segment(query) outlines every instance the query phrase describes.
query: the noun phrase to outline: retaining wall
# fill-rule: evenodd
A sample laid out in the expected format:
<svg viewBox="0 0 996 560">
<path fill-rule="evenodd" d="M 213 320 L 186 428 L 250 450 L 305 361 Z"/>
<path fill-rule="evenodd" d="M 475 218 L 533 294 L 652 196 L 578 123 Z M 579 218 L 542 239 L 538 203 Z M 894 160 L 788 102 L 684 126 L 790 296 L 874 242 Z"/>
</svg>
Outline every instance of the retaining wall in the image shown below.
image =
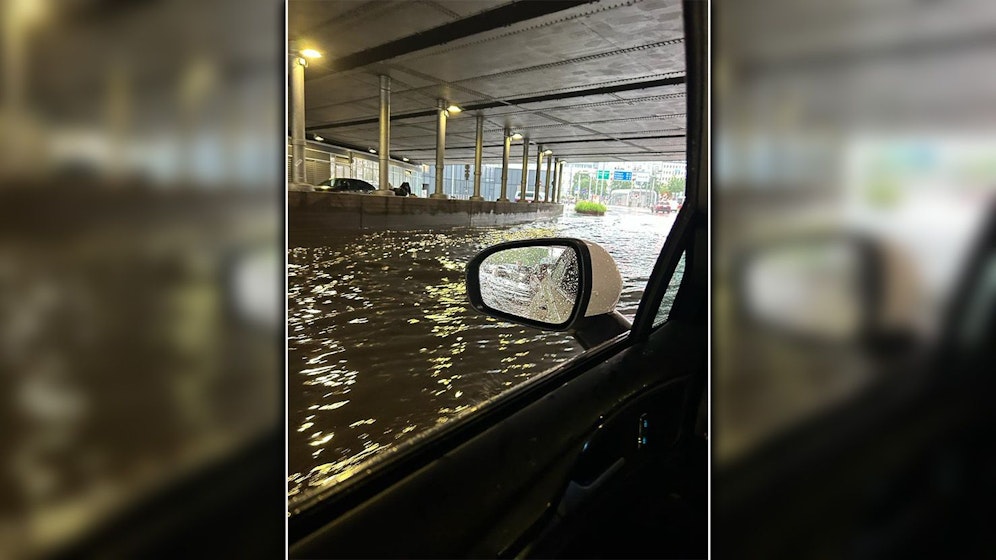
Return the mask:
<svg viewBox="0 0 996 560">
<path fill-rule="evenodd" d="M 314 192 L 292 192 L 288 192 L 288 231 L 290 236 L 315 234 L 331 230 L 390 229 L 402 230 L 447 227 L 473 227 L 515 224 L 550 219 L 563 214 L 562 204 L 500 202 L 432 199 L 426 198 Z"/>
</svg>

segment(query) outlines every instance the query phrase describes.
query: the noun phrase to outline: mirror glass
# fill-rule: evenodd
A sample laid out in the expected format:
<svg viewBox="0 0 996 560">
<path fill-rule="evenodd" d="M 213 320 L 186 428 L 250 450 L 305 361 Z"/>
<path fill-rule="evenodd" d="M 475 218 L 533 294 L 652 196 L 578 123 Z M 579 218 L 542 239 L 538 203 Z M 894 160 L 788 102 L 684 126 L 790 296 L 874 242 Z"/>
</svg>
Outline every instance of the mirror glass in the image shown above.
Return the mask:
<svg viewBox="0 0 996 560">
<path fill-rule="evenodd" d="M 744 271 L 746 310 L 751 317 L 760 321 L 795 333 L 824 339 L 843 340 L 858 335 L 862 325 L 863 309 L 861 258 L 858 247 L 845 240 L 826 240 L 770 248 L 753 256 Z"/>
<path fill-rule="evenodd" d="M 579 286 L 579 273 L 578 256 L 575 248 L 568 246 L 511 247 L 491 254 L 481 263 L 479 271 L 479 282 L 482 300 L 490 308 L 515 316 L 553 325 L 561 325 L 568 321 L 578 300 Z"/>
</svg>

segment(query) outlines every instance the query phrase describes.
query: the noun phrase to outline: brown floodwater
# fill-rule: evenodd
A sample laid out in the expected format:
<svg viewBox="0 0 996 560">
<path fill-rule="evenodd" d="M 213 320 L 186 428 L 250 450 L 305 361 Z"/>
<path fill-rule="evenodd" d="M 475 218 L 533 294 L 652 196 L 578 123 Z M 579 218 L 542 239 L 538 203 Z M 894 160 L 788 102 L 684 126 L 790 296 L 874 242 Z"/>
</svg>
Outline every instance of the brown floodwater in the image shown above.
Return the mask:
<svg viewBox="0 0 996 560">
<path fill-rule="evenodd" d="M 558 236 L 575 237 L 599 243 L 614 257 L 625 282 L 618 310 L 631 318 L 675 216 L 612 210 L 603 217 L 581 216 L 569 211 L 554 221 L 499 228 L 465 228 L 440 230 L 332 232 L 288 250 L 288 430 L 289 494 L 294 501 L 318 488 L 325 488 L 358 471 L 364 462 L 449 420 L 522 381 L 542 373 L 582 351 L 572 336 L 499 322 L 470 308 L 464 288 L 464 265 L 484 247 L 508 240 Z"/>
</svg>

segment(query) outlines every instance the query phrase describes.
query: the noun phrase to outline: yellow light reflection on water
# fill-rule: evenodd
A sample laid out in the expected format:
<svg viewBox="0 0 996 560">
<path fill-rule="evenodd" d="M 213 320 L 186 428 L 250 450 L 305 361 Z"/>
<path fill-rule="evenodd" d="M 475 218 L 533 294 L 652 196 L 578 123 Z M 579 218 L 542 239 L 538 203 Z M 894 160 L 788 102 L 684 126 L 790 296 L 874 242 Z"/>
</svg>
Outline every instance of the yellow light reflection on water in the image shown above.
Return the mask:
<svg viewBox="0 0 996 560">
<path fill-rule="evenodd" d="M 305 489 L 330 486 L 363 472 L 372 457 L 390 455 L 399 441 L 411 442 L 425 436 L 431 428 L 472 412 L 490 397 L 548 367 L 552 354 L 526 352 L 521 349 L 550 338 L 548 334 L 510 328 L 509 324 L 479 314 L 468 305 L 464 275 L 467 261 L 479 249 L 505 241 L 555 236 L 553 227 L 475 229 L 473 235 L 419 232 L 400 236 L 395 232 L 368 232 L 336 250 L 321 248 L 293 253 L 307 266 L 292 266 L 291 275 L 300 286 L 288 288 L 288 299 L 295 304 L 288 322 L 295 342 L 317 344 L 322 348 L 309 347 L 300 383 L 306 387 L 326 387 L 333 392 L 316 394 L 305 409 L 317 412 L 338 411 L 301 426 L 337 428 L 338 437 L 324 441 L 326 434 L 309 439 L 314 458 L 324 451 L 328 461 L 290 476 L 293 496 Z M 394 418 L 384 410 L 364 409 L 364 403 L 342 400 L 352 384 L 388 374 L 376 370 L 395 357 L 381 357 L 384 341 L 394 336 L 419 336 L 407 351 L 415 360 L 400 367 L 409 367 L 416 378 L 427 377 L 420 391 L 428 398 L 426 410 L 414 419 Z M 486 370 L 478 365 L 474 357 L 482 353 L 497 354 Z M 370 334 L 393 321 L 387 338 Z M 543 361 L 540 365 L 527 363 L 532 360 Z M 414 293 L 396 289 L 403 286 Z"/>
</svg>

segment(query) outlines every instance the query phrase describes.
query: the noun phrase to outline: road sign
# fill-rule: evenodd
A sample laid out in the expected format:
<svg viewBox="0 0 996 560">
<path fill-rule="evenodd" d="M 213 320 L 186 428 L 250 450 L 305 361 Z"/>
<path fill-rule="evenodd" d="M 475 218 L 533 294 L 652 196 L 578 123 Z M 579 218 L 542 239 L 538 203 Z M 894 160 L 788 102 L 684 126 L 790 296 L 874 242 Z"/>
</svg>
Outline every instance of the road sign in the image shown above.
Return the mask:
<svg viewBox="0 0 996 560">
<path fill-rule="evenodd" d="M 597 171 L 597 179 L 603 179 L 608 180 L 610 176 L 610 171 L 608 170 L 601 170 Z"/>
<path fill-rule="evenodd" d="M 632 172 L 624 171 L 613 171 L 613 180 L 628 181 L 632 180 Z"/>
</svg>

